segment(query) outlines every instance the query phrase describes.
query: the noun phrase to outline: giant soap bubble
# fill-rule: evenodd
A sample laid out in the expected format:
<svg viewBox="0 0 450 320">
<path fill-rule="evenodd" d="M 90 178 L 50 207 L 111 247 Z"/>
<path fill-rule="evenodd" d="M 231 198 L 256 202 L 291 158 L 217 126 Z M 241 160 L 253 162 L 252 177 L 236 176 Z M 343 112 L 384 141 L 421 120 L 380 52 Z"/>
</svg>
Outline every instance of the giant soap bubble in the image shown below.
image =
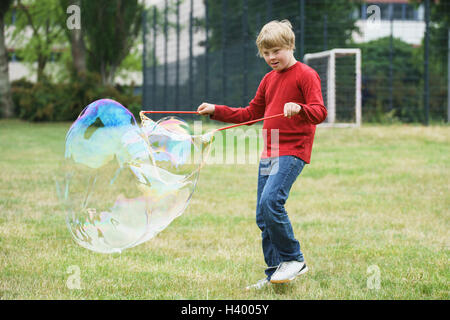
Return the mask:
<svg viewBox="0 0 450 320">
<path fill-rule="evenodd" d="M 196 185 L 200 169 L 209 155 L 212 139 L 211 135 L 193 136 L 187 123 L 177 117 L 168 117 L 155 122 L 141 114 L 142 126 L 138 125 L 132 113 L 116 101 L 102 98 L 90 104 L 83 110 L 66 135 L 65 160 L 60 170 L 61 176 L 57 181 L 57 192 L 66 213 L 66 221 L 73 238 L 80 245 L 95 252 L 108 253 L 119 252 L 147 241 L 164 229 L 177 217 L 183 213 L 188 204 Z"/>
</svg>

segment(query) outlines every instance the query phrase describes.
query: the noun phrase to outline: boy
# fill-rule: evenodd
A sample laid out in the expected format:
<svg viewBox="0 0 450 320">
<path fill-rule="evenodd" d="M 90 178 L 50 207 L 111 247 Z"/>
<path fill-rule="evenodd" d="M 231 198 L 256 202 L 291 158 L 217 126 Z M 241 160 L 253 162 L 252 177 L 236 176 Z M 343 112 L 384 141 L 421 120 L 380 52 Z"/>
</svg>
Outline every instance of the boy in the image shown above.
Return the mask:
<svg viewBox="0 0 450 320">
<path fill-rule="evenodd" d="M 284 206 L 289 194 L 291 187 L 306 163 L 310 163 L 311 152 L 316 125 L 325 120 L 328 111 L 324 108 L 319 76 L 313 69 L 295 60 L 293 53 L 295 46 L 295 35 L 288 20 L 268 22 L 261 30 L 256 41 L 259 53 L 273 70 L 266 74 L 262 80 L 253 99 L 246 108 L 232 108 L 227 106 L 202 103 L 197 110 L 201 115 L 208 115 L 215 120 L 233 123 L 240 123 L 277 114 L 284 113 L 284 117 L 277 117 L 263 121 L 263 129 L 267 130 L 267 137 L 264 135 L 264 147 L 259 166 L 256 215 L 256 222 L 262 233 L 262 247 L 265 261 L 267 265 L 266 278 L 246 288 L 262 288 L 270 283 L 286 283 L 308 270 L 301 251 L 299 242 L 295 239 L 291 224 Z M 277 140 L 272 130 L 277 130 L 279 143 L 271 140 Z"/>
</svg>

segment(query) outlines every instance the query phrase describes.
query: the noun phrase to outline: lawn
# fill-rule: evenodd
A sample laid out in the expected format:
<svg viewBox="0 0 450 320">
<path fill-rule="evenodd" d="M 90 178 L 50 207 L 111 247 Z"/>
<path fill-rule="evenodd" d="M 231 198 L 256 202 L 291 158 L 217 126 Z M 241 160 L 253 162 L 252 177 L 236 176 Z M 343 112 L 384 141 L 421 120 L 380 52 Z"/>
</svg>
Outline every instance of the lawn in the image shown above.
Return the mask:
<svg viewBox="0 0 450 320">
<path fill-rule="evenodd" d="M 288 285 L 273 285 L 263 290 L 248 292 L 243 287 L 264 277 L 264 263 L 255 215 L 257 164 L 208 164 L 201 170 L 198 184 L 186 212 L 152 240 L 118 254 L 108 255 L 92 252 L 75 244 L 65 224 L 65 217 L 57 201 L 54 178 L 64 151 L 64 138 L 70 123 L 29 123 L 16 120 L 1 120 L 0 126 L 0 299 L 450 299 L 449 243 L 450 203 L 450 127 L 401 125 L 384 126 L 366 125 L 360 128 L 317 128 L 311 164 L 307 165 L 294 185 L 286 206 L 296 235 L 299 240 L 310 271 Z"/>
</svg>

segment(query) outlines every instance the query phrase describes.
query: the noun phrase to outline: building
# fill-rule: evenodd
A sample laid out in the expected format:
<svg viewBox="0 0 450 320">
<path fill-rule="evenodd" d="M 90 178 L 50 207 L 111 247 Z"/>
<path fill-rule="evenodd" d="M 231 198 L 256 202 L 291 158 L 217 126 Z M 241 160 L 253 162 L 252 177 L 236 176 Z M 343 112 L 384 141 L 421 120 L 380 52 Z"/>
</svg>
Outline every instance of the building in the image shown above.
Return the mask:
<svg viewBox="0 0 450 320">
<path fill-rule="evenodd" d="M 366 42 L 380 38 L 389 36 L 392 32 L 393 36 L 413 45 L 420 45 L 424 36 L 425 29 L 424 12 L 424 4 L 416 5 L 412 4 L 407 0 L 384 0 L 373 1 L 367 0 L 361 6 L 359 14 L 360 19 L 356 23 L 360 30 L 360 33 L 354 33 L 353 38 L 356 43 Z"/>
</svg>

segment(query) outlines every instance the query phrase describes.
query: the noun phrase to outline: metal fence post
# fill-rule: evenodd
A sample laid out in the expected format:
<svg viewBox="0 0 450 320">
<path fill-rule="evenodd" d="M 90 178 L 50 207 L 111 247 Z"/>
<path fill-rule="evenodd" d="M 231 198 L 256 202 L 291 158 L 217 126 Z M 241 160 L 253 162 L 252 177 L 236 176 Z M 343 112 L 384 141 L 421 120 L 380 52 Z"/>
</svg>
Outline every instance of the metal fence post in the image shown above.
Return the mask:
<svg viewBox="0 0 450 320">
<path fill-rule="evenodd" d="M 305 17 L 305 4 L 304 0 L 300 0 L 299 4 L 300 6 L 300 61 L 304 62 L 303 61 L 304 51 L 304 36 L 305 34 L 304 29 L 305 25 L 304 21 Z"/>
<path fill-rule="evenodd" d="M 429 0 L 425 0 L 425 33 L 424 68 L 424 97 L 425 119 L 425 124 L 428 125 L 429 123 L 429 33 L 430 11 L 430 5 Z"/>
<path fill-rule="evenodd" d="M 168 92 L 167 88 L 168 84 L 168 0 L 165 0 L 164 17 L 164 77 L 163 98 L 163 107 L 167 109 L 167 96 Z"/>
<path fill-rule="evenodd" d="M 148 80 L 147 79 L 147 65 L 146 58 L 147 60 L 146 35 L 147 35 L 146 28 L 146 20 L 147 11 L 143 10 L 142 18 L 143 46 L 143 52 L 142 63 L 143 73 L 142 94 L 142 103 L 141 101 L 142 106 L 141 107 L 148 105 L 148 101 L 147 84 Z"/>
<path fill-rule="evenodd" d="M 189 29 L 189 107 L 192 108 L 193 106 L 193 0 L 191 0 L 190 3 L 190 8 Z"/>
<path fill-rule="evenodd" d="M 180 64 L 180 1 L 178 0 L 176 4 L 176 67 L 175 74 L 176 72 L 175 79 L 175 106 L 178 110 L 180 102 L 180 100 L 179 102 L 180 96 L 179 74 Z"/>
<path fill-rule="evenodd" d="M 448 37 L 447 64 L 447 122 L 450 122 L 450 28 L 448 28 Z"/>
<path fill-rule="evenodd" d="M 389 49 L 390 47 L 389 54 L 389 111 L 393 111 L 393 4 L 390 4 L 389 8 L 390 20 L 390 32 Z"/>
<path fill-rule="evenodd" d="M 209 91 L 209 12 L 208 14 L 209 9 L 208 0 L 204 0 L 205 8 L 205 37 L 206 35 L 205 44 L 205 84 L 204 82 L 205 88 L 204 99 L 208 101 Z"/>
<path fill-rule="evenodd" d="M 265 72 L 265 64 L 261 63 L 258 63 L 259 67 L 258 71 L 260 72 L 254 73 L 257 75 L 256 80 L 258 83 L 261 79 L 260 78 Z M 256 28 L 259 35 L 260 30 L 261 32 L 262 26 L 262 22 L 261 13 L 258 12 L 256 15 Z M 262 58 L 258 56 L 258 60 Z"/>
<path fill-rule="evenodd" d="M 266 0 L 266 23 L 272 20 L 273 18 L 273 0 Z"/>
<path fill-rule="evenodd" d="M 226 103 L 227 90 L 226 81 L 226 20 L 227 12 L 226 14 L 227 8 L 227 0 L 222 0 L 222 53 L 222 103 Z"/>
<path fill-rule="evenodd" d="M 323 34 L 324 43 L 324 47 L 323 49 L 324 51 L 327 50 L 328 35 L 327 32 L 328 16 L 326 13 L 324 16 Z"/>
<path fill-rule="evenodd" d="M 243 30 L 243 106 L 247 106 L 248 86 L 248 64 L 247 60 L 248 42 L 248 2 L 249 1 L 245 0 L 243 2 L 243 16 L 242 20 Z"/>
<path fill-rule="evenodd" d="M 156 93 L 156 70 L 157 66 L 156 51 L 156 38 L 157 30 L 156 26 L 157 14 L 157 10 L 156 6 L 154 6 L 153 11 L 153 63 L 152 76 L 153 80 L 152 87 L 152 108 L 157 104 Z"/>
</svg>

